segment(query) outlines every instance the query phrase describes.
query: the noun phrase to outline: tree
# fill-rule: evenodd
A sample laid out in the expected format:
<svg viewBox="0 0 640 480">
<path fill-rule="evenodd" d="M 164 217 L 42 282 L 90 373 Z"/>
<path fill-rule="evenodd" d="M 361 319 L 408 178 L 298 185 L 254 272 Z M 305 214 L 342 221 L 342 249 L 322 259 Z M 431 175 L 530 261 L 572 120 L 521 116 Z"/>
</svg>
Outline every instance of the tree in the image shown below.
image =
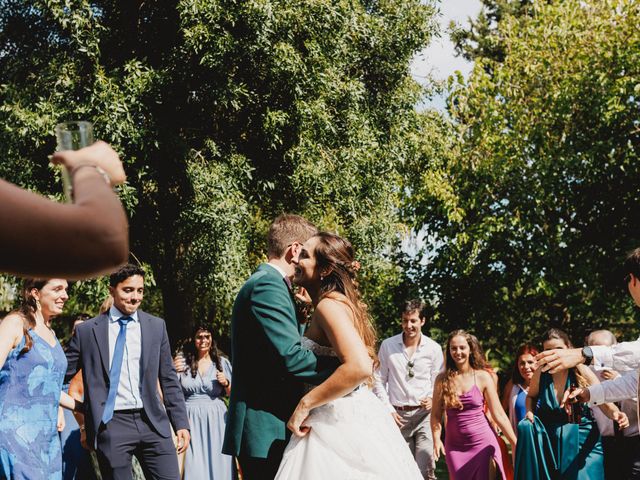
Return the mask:
<svg viewBox="0 0 640 480">
<path fill-rule="evenodd" d="M 504 33 L 505 58 L 499 61 L 481 57 L 467 83 L 459 83 L 452 93 L 450 133 L 436 145 L 448 145 L 439 168 L 426 170 L 421 179 L 424 187 L 438 171 L 443 183 L 440 190 L 414 186 L 406 210 L 409 218 L 431 238 L 422 263 L 413 270 L 425 291 L 430 292 L 437 303 L 438 318 L 447 328 L 470 327 L 492 347 L 507 353 L 553 324 L 568 330 L 579 344 L 587 331 L 601 327 L 611 328 L 628 340 L 638 332 L 631 319 L 639 317 L 624 288 L 619 269 L 626 251 L 638 245 L 639 174 L 640 46 L 640 4 L 636 1 L 586 2 L 567 0 L 562 2 L 536 3 L 531 16 L 504 16 L 498 29 Z"/>
<path fill-rule="evenodd" d="M 507 17 L 511 17 L 530 14 L 533 9 L 533 0 L 481 0 L 482 7 L 476 19 L 469 19 L 468 25 L 464 26 L 454 24 L 450 25 L 451 39 L 455 45 L 456 52 L 468 60 L 486 58 L 499 62 L 503 61 L 506 55 L 502 20 Z"/>
<path fill-rule="evenodd" d="M 129 175 L 129 186 L 120 191 L 130 213 L 132 252 L 153 268 L 173 341 L 186 335 L 195 321 L 212 321 L 225 334 L 235 291 L 264 255 L 264 236 L 270 220 L 281 211 L 300 212 L 324 227 L 349 236 L 359 250 L 371 293 L 377 291 L 376 271 L 393 272 L 384 256 L 400 232 L 397 210 L 401 188 L 399 156 L 413 147 L 397 142 L 409 137 L 403 118 L 411 115 L 421 92 L 407 71 L 413 54 L 425 46 L 435 29 L 433 4 L 413 0 L 354 1 L 308 0 L 296 3 L 274 0 L 184 0 L 171 2 L 56 0 L 0 0 L 0 123 L 0 153 L 5 160 L 0 172 L 6 178 L 48 194 L 58 190 L 44 159 L 53 147 L 51 133 L 57 121 L 78 118 L 93 119 L 98 136 L 114 144 L 122 153 Z"/>
</svg>

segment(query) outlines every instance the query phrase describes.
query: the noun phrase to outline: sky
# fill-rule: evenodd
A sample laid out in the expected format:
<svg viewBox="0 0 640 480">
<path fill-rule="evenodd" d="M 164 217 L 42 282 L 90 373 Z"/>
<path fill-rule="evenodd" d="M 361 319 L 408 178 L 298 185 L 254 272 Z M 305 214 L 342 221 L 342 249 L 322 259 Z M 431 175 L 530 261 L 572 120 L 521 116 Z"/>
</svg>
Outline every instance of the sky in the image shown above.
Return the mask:
<svg viewBox="0 0 640 480">
<path fill-rule="evenodd" d="M 466 77 L 472 68 L 472 64 L 460 57 L 456 57 L 453 44 L 450 40 L 447 30 L 451 21 L 462 24 L 468 24 L 469 17 L 475 18 L 481 7 L 480 0 L 441 0 L 439 7 L 440 11 L 438 18 L 441 29 L 441 37 L 433 39 L 429 47 L 417 54 L 412 61 L 411 72 L 414 78 L 419 82 L 423 83 L 429 74 L 433 75 L 436 79 L 446 79 L 458 69 Z M 444 98 L 435 98 L 432 102 L 426 105 L 444 110 Z"/>
</svg>

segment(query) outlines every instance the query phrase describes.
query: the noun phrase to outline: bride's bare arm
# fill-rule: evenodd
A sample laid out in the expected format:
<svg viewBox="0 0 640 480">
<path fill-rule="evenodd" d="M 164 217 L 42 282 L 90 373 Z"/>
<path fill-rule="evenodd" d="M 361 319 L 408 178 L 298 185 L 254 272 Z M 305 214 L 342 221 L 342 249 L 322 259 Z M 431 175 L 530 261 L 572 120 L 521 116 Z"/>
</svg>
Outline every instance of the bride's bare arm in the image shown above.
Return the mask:
<svg viewBox="0 0 640 480">
<path fill-rule="evenodd" d="M 372 375 L 373 362 L 363 342 L 354 325 L 349 308 L 344 304 L 336 300 L 327 298 L 322 300 L 316 308 L 313 321 L 320 327 L 328 339 L 342 363 L 328 379 L 305 395 L 300 401 L 288 423 L 289 428 L 296 436 L 304 436 L 308 430 L 301 425 L 311 410 L 349 393 Z"/>
</svg>

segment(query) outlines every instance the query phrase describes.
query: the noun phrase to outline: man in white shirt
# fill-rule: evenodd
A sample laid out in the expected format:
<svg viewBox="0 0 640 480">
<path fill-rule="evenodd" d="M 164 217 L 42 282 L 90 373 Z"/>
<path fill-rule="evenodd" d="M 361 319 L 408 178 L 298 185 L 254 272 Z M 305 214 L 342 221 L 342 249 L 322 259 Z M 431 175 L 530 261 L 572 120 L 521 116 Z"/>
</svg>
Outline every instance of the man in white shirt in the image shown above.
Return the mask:
<svg viewBox="0 0 640 480">
<path fill-rule="evenodd" d="M 375 375 L 374 392 L 387 407 L 408 444 L 425 479 L 435 479 L 435 464 L 433 458 L 433 443 L 430 425 L 430 416 L 432 404 L 433 388 L 437 376 L 443 369 L 443 355 L 441 346 L 422 333 L 421 329 L 425 323 L 425 304 L 419 300 L 409 300 L 405 304 L 402 314 L 402 333 L 384 340 L 378 353 L 379 367 Z"/>
<path fill-rule="evenodd" d="M 622 412 L 626 414 L 629 420 L 629 426 L 619 431 L 616 422 L 610 419 L 598 408 L 592 408 L 593 415 L 598 425 L 601 434 L 604 453 L 605 480 L 617 479 L 638 478 L 640 472 L 640 442 L 638 424 L 637 405 L 637 398 L 621 400 L 618 406 Z M 587 346 L 611 346 L 617 344 L 617 340 L 614 334 L 607 330 L 596 330 L 587 337 L 586 342 Z M 597 370 L 594 366 L 590 366 L 598 378 L 602 382 L 616 378 L 620 378 L 620 373 L 609 369 L 603 369 Z M 636 372 L 631 371 L 630 376 L 635 384 L 637 381 Z M 609 382 L 604 387 L 608 388 L 613 382 Z"/>
</svg>

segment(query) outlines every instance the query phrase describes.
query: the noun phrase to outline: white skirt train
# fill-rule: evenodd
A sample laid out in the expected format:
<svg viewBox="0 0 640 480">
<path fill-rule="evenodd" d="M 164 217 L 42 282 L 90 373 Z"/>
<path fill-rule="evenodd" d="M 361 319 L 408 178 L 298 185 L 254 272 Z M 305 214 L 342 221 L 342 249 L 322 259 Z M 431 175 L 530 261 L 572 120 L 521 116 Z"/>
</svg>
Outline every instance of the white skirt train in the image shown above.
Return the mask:
<svg viewBox="0 0 640 480">
<path fill-rule="evenodd" d="M 363 386 L 350 394 L 313 410 L 304 424 L 312 428 L 305 437 L 292 437 L 286 449 L 275 480 L 422 480 L 422 476 L 407 445 L 391 415 L 376 396 L 367 388 Z"/>
</svg>

